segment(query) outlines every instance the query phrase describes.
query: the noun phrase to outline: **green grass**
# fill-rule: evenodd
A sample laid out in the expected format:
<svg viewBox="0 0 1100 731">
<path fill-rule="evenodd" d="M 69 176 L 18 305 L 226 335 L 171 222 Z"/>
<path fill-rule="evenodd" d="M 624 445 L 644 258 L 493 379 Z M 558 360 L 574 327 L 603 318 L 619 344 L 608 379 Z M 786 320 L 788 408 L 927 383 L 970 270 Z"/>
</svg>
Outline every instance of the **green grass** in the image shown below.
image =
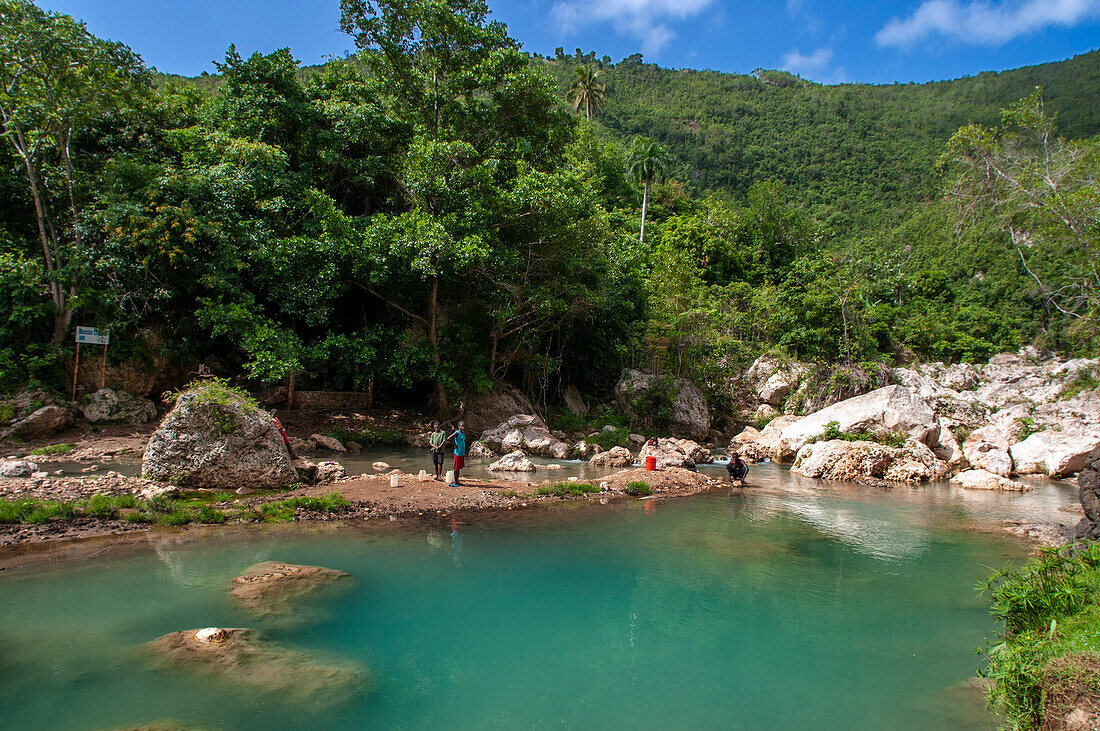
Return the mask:
<svg viewBox="0 0 1100 731">
<path fill-rule="evenodd" d="M 647 496 L 652 494 L 652 488 L 646 481 L 632 481 L 626 486 L 625 490 L 626 494 L 634 496 Z"/>
<path fill-rule="evenodd" d="M 49 455 L 64 454 L 72 451 L 76 448 L 74 444 L 66 443 L 58 443 L 37 448 L 32 451 L 32 455 L 44 456 Z"/>
<path fill-rule="evenodd" d="M 184 508 L 177 508 L 169 512 L 164 512 L 158 513 L 153 516 L 153 521 L 157 524 L 163 526 L 181 526 L 193 522 L 194 516 L 191 510 Z"/>
<path fill-rule="evenodd" d="M 571 482 L 566 481 L 543 486 L 538 489 L 537 494 L 543 496 L 555 496 L 559 497 L 578 496 L 590 494 L 599 492 L 599 488 L 591 483 Z"/>
<path fill-rule="evenodd" d="M 321 497 L 296 497 L 262 504 L 259 508 L 259 513 L 262 519 L 267 522 L 288 522 L 294 519 L 296 510 L 300 509 L 308 511 L 330 513 L 339 513 L 350 507 L 350 502 L 336 491 Z"/>
<path fill-rule="evenodd" d="M 988 668 L 981 673 L 994 681 L 988 699 L 1003 717 L 1007 728 L 1028 729 L 1040 728 L 1043 720 L 1044 678 L 1049 662 L 1059 656 L 1079 652 L 1100 652 L 1100 543 L 1093 543 L 1075 557 L 1067 550 L 1044 549 L 1037 558 L 1018 568 L 1007 568 L 997 572 L 979 588 L 990 595 L 991 612 L 1000 626 L 997 640 L 979 651 L 988 659 Z"/>
<path fill-rule="evenodd" d="M 1100 378 L 1095 371 L 1092 370 L 1079 372 L 1072 381 L 1067 384 L 1060 397 L 1061 399 L 1066 400 L 1073 398 L 1083 392 L 1097 389 L 1100 385 Z"/>
</svg>

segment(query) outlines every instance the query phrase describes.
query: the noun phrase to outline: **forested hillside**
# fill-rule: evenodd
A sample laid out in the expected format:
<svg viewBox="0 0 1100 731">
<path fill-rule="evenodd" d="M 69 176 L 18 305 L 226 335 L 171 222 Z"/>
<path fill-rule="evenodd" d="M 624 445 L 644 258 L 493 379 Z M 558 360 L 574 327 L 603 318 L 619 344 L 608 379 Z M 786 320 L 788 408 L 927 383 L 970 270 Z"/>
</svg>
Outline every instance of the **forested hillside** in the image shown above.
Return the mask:
<svg viewBox="0 0 1100 731">
<path fill-rule="evenodd" d="M 797 190 L 797 199 L 836 234 L 895 221 L 917 203 L 940 197 L 943 182 L 935 166 L 953 132 L 972 121 L 988 125 L 998 122 L 1000 110 L 1042 86 L 1048 110 L 1057 115 L 1060 133 L 1077 139 L 1100 133 L 1100 50 L 1065 61 L 947 81 L 886 85 L 850 84 L 822 86 L 779 71 L 758 71 L 756 77 L 708 71 L 663 69 L 635 58 L 605 65 L 588 54 L 534 60 L 553 77 L 563 98 L 580 64 L 589 62 L 603 69 L 608 101 L 596 119 L 610 137 L 628 142 L 636 135 L 644 135 L 664 145 L 677 158 L 672 175 L 697 193 L 714 191 L 744 202 L 754 181 L 776 179 Z"/>
<path fill-rule="evenodd" d="M 777 71 L 748 76 L 661 69 L 633 57 L 614 65 L 589 58 L 540 59 L 525 55 L 479 0 L 449 0 L 445 7 L 344 1 L 342 25 L 361 49 L 357 56 L 303 69 L 289 49 L 243 57 L 231 46 L 216 72 L 193 80 L 159 76 L 125 46 L 96 39 L 79 23 L 21 0 L 0 0 L 0 63 L 4 132 L 0 153 L 0 390 L 35 383 L 61 390 L 71 377 L 73 327 L 78 324 L 112 329 L 111 363 L 151 372 L 162 386 L 202 362 L 226 377 L 307 387 L 374 390 L 448 411 L 469 395 L 508 381 L 550 406 L 568 383 L 603 401 L 625 367 L 645 367 L 698 380 L 720 407 L 735 400 L 739 369 L 766 350 L 853 368 L 922 358 L 975 360 L 1027 343 L 1063 352 L 1094 352 L 1098 218 L 1096 131 L 1100 128 L 1100 53 L 1033 68 L 927 85 L 821 87 Z"/>
</svg>

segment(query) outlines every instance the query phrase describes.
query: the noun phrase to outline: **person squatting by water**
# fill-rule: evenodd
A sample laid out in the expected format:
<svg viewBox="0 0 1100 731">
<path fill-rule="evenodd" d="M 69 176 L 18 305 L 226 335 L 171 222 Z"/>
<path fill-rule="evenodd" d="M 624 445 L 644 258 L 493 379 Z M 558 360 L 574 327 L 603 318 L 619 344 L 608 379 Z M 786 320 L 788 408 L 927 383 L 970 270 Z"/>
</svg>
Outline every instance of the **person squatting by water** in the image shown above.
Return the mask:
<svg viewBox="0 0 1100 731">
<path fill-rule="evenodd" d="M 444 450 L 444 446 L 447 440 L 446 432 L 443 429 L 441 423 L 437 420 L 432 421 L 432 431 L 429 438 L 435 474 L 435 480 L 439 481 L 443 481 Z"/>
<path fill-rule="evenodd" d="M 736 486 L 743 486 L 749 470 L 748 465 L 740 457 L 738 453 L 735 452 L 730 455 L 730 459 L 727 465 L 727 469 L 729 476 L 729 480 Z"/>
<path fill-rule="evenodd" d="M 465 460 L 467 440 L 465 430 L 464 421 L 459 421 L 457 429 L 448 438 L 448 440 L 454 439 L 454 481 L 449 485 L 453 487 L 461 486 L 460 477 L 460 471 L 465 467 Z"/>
</svg>

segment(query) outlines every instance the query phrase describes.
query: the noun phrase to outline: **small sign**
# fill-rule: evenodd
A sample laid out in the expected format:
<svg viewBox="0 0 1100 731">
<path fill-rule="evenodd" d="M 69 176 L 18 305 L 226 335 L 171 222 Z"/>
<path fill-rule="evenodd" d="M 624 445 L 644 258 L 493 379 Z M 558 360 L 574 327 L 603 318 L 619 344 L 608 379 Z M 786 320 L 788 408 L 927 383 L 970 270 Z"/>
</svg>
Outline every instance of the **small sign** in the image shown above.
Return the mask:
<svg viewBox="0 0 1100 731">
<path fill-rule="evenodd" d="M 110 330 L 100 330 L 91 327 L 77 326 L 76 331 L 76 342 L 84 344 L 107 345 L 109 341 Z"/>
</svg>

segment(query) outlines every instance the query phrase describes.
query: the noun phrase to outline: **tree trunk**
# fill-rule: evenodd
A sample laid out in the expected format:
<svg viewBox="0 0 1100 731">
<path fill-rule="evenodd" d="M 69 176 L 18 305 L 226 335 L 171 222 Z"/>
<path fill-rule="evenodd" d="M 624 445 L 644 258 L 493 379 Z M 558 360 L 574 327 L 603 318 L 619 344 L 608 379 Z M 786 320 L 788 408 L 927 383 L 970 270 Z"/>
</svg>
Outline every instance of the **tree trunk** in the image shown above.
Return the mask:
<svg viewBox="0 0 1100 731">
<path fill-rule="evenodd" d="M 639 243 L 644 245 L 644 235 L 648 204 L 648 196 L 650 180 L 647 177 L 644 182 L 644 186 L 642 210 L 642 216 L 640 234 Z"/>
<path fill-rule="evenodd" d="M 438 294 L 439 282 L 438 277 L 433 277 L 429 297 L 427 318 L 429 343 L 431 347 L 431 355 L 433 363 L 436 367 L 436 376 L 435 393 L 438 418 L 445 420 L 450 417 L 446 391 L 441 379 L 439 368 L 441 364 L 441 357 L 438 342 Z"/>
</svg>

